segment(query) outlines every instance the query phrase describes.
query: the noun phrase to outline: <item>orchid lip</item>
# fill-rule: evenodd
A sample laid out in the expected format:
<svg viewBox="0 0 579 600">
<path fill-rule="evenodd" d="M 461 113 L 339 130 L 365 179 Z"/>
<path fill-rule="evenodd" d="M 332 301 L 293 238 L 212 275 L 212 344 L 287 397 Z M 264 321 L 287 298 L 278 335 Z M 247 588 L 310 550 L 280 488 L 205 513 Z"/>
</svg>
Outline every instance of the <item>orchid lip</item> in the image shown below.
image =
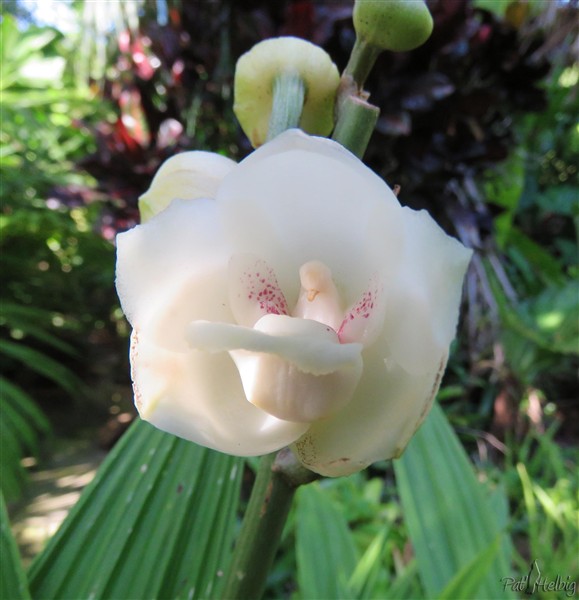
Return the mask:
<svg viewBox="0 0 579 600">
<path fill-rule="evenodd" d="M 333 328 L 317 321 L 284 315 L 268 314 L 261 318 L 253 328 L 230 324 L 198 321 L 191 323 L 188 328 L 187 337 L 192 348 L 212 352 L 228 351 L 236 365 L 248 400 L 266 412 L 280 419 L 296 422 L 311 422 L 327 417 L 349 403 L 362 373 L 361 344 L 354 343 L 342 344 Z"/>
</svg>

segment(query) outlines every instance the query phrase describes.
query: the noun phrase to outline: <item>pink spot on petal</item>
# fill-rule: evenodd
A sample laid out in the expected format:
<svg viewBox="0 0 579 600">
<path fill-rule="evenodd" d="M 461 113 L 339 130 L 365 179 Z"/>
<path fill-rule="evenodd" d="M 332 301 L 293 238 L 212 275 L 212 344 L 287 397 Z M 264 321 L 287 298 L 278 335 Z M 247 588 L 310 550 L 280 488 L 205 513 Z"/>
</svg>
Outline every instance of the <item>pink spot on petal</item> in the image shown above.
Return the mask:
<svg viewBox="0 0 579 600">
<path fill-rule="evenodd" d="M 279 286 L 274 270 L 264 261 L 251 256 L 242 255 L 235 258 L 230 265 L 230 269 L 234 269 L 232 275 L 237 271 L 238 275 L 232 281 L 236 282 L 233 289 L 238 288 L 241 293 L 229 295 L 232 299 L 236 297 L 243 298 L 243 302 L 235 302 L 233 308 L 236 315 L 240 322 L 253 323 L 266 314 L 287 315 L 289 310 L 285 297 Z"/>
<path fill-rule="evenodd" d="M 372 277 L 369 282 L 368 288 L 362 294 L 358 301 L 356 302 L 348 309 L 338 330 L 338 337 L 341 343 L 361 342 L 366 346 L 374 341 L 379 334 L 383 323 L 385 306 L 383 290 L 381 283 L 377 277 Z"/>
</svg>

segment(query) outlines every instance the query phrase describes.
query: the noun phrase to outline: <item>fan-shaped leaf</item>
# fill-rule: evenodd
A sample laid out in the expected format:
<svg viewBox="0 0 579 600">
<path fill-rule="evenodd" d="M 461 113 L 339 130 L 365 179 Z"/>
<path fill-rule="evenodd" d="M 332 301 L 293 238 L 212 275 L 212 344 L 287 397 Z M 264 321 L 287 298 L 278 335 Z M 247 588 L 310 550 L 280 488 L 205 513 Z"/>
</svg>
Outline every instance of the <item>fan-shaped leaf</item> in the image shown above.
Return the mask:
<svg viewBox="0 0 579 600">
<path fill-rule="evenodd" d="M 503 589 L 500 579 L 510 574 L 510 541 L 503 536 L 503 518 L 492 511 L 496 501 L 491 504 L 489 495 L 477 480 L 473 469 L 463 448 L 439 406 L 435 405 L 427 420 L 414 437 L 403 456 L 394 465 L 405 518 L 416 555 L 420 577 L 429 597 L 437 598 L 443 590 L 463 568 L 478 557 L 488 557 L 485 553 L 497 538 L 501 537 L 501 548 L 485 573 L 472 573 L 480 582 L 474 596 L 481 598 L 510 598 L 509 592 Z M 464 587 L 466 583 L 464 571 L 459 584 Z"/>
<path fill-rule="evenodd" d="M 212 598 L 229 561 L 243 463 L 241 459 L 217 453 L 159 431 L 139 419 L 130 429 L 113 450 L 60 529 L 31 567 L 30 579 L 33 596 L 41 598 L 107 598 Z"/>
</svg>

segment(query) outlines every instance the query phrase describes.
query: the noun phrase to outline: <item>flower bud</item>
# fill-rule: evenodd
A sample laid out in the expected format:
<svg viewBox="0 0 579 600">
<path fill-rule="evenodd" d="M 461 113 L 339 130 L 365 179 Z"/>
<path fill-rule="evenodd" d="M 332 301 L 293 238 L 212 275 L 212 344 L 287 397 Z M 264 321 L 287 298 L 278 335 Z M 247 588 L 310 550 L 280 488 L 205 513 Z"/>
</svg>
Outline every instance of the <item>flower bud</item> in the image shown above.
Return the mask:
<svg viewBox="0 0 579 600">
<path fill-rule="evenodd" d="M 234 88 L 234 111 L 244 131 L 254 147 L 258 147 L 266 141 L 273 100 L 274 83 L 277 77 L 283 73 L 293 73 L 299 76 L 305 87 L 305 102 L 299 125 L 307 133 L 324 136 L 330 133 L 334 124 L 334 102 L 340 79 L 337 68 L 325 51 L 311 43 L 294 37 L 284 37 L 265 40 L 257 44 L 248 52 L 241 56 L 236 65 Z"/>
<path fill-rule="evenodd" d="M 203 198 L 213 197 L 221 181 L 225 176 L 236 164 L 233 160 L 220 155 L 203 151 L 188 151 L 176 155 L 165 161 L 157 172 L 148 191 L 139 197 L 139 207 L 141 222 L 145 222 L 169 206 L 173 199 L 193 200 Z"/>
<path fill-rule="evenodd" d="M 402 52 L 414 49 L 423 44 L 430 37 L 433 27 L 433 21 L 425 2 L 421 0 L 356 0 L 353 13 L 354 26 L 358 36 L 363 42 L 384 50 L 389 50 Z"/>
</svg>

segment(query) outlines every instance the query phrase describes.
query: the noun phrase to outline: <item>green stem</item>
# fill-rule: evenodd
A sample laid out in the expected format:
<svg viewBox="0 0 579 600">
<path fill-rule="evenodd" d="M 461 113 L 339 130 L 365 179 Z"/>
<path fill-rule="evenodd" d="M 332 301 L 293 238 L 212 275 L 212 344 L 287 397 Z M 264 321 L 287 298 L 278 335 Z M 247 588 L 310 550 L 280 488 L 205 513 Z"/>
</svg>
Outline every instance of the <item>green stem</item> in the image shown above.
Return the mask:
<svg viewBox="0 0 579 600">
<path fill-rule="evenodd" d="M 382 50 L 378 47 L 368 43 L 358 36 L 346 67 L 342 75 L 340 87 L 336 102 L 337 119 L 332 138 L 343 145 L 359 158 L 362 158 L 376 124 L 379 114 L 379 109 L 367 102 L 368 93 L 363 90 L 364 84 L 379 55 Z"/>
<path fill-rule="evenodd" d="M 267 141 L 272 139 L 287 129 L 298 127 L 302 112 L 305 99 L 305 86 L 300 76 L 294 72 L 283 72 L 275 78 L 273 86 L 273 98 L 272 111 L 270 117 Z"/>
<path fill-rule="evenodd" d="M 348 149 L 359 158 L 362 158 L 375 127 L 379 114 L 379 108 L 370 104 L 364 99 L 355 95 L 348 95 L 341 102 L 338 119 L 336 126 L 331 138 L 340 143 Z"/>
<path fill-rule="evenodd" d="M 298 486 L 315 480 L 318 476 L 300 465 L 289 449 L 283 449 L 276 457 L 275 453 L 262 457 L 243 522 L 235 548 L 222 598 L 226 600 L 253 600 L 261 598 L 266 584 L 267 577 L 278 547 L 295 492 Z"/>
<path fill-rule="evenodd" d="M 348 62 L 342 77 L 352 77 L 359 90 L 362 90 L 366 80 L 378 57 L 382 50 L 376 46 L 370 44 L 357 37 Z"/>
</svg>

